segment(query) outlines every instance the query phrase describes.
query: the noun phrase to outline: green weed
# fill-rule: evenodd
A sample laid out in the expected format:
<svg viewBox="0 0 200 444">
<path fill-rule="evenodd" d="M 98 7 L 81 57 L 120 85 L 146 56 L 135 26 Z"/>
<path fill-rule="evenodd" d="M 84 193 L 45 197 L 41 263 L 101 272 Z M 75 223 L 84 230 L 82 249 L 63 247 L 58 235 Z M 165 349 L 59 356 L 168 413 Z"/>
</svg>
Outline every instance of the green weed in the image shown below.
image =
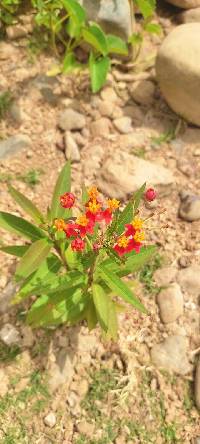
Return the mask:
<svg viewBox="0 0 200 444">
<path fill-rule="evenodd" d="M 10 346 L 10 347 L 6 345 L 2 342 L 0 340 L 0 362 L 8 363 L 14 360 L 21 351 L 19 347 L 16 345 Z"/>
<path fill-rule="evenodd" d="M 150 263 L 146 264 L 142 269 L 139 274 L 139 278 L 140 282 L 144 284 L 145 289 L 147 293 L 153 294 L 157 294 L 160 290 L 160 288 L 156 286 L 153 280 L 153 275 L 155 271 L 161 267 L 162 263 L 162 257 L 158 254 L 157 254 Z"/>
<path fill-rule="evenodd" d="M 175 128 L 172 128 L 156 137 L 152 137 L 151 139 L 151 143 L 152 147 L 158 147 L 162 145 L 164 143 L 168 143 L 175 139 Z"/>
<path fill-rule="evenodd" d="M 2 120 L 6 115 L 12 103 L 12 95 L 10 91 L 9 90 L 0 94 L 0 120 Z"/>
</svg>

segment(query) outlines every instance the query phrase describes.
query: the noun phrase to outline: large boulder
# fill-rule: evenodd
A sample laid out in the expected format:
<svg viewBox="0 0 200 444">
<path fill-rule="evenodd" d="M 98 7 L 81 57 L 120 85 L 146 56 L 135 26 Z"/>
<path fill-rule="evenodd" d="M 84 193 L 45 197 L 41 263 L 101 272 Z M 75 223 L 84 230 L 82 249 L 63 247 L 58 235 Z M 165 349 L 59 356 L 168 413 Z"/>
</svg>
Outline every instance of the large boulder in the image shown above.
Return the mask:
<svg viewBox="0 0 200 444">
<path fill-rule="evenodd" d="M 165 193 L 175 181 L 175 178 L 169 169 L 159 164 L 145 160 L 133 155 L 129 155 L 128 153 L 115 153 L 115 155 L 110 156 L 104 161 L 103 168 L 101 169 L 97 178 L 97 183 L 102 192 L 108 196 L 118 198 L 122 200 L 126 200 L 128 196 L 134 192 L 146 182 L 148 186 L 151 185 L 155 186 Z"/>
<path fill-rule="evenodd" d="M 200 6 L 200 0 L 168 0 L 166 1 L 176 6 L 181 8 L 186 9 L 196 8 Z"/>
<path fill-rule="evenodd" d="M 88 19 L 96 22 L 100 24 L 104 30 L 110 34 L 115 34 L 123 38 L 127 39 L 132 33 L 132 22 L 131 17 L 130 2 L 127 0 L 79 0 L 82 5 L 85 9 L 87 14 Z"/>
<path fill-rule="evenodd" d="M 190 122 L 199 126 L 200 126 L 200 40 L 200 23 L 192 23 L 179 26 L 170 33 L 164 41 L 159 50 L 156 62 L 156 69 L 157 77 L 160 87 L 162 93 L 170 107 L 178 114 Z"/>
<path fill-rule="evenodd" d="M 184 11 L 179 14 L 177 18 L 180 24 L 181 23 L 191 23 L 195 22 L 196 23 L 200 23 L 200 4 L 198 8 L 194 8 Z"/>
</svg>

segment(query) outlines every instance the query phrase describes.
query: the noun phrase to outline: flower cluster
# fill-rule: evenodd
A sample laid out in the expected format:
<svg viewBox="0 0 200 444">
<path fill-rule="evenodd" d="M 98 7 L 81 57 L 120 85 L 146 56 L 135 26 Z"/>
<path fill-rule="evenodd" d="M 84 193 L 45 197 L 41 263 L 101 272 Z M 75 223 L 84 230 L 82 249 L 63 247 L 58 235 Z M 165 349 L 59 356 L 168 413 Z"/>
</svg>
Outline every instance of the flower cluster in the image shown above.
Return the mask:
<svg viewBox="0 0 200 444">
<path fill-rule="evenodd" d="M 134 250 L 138 253 L 139 252 L 145 237 L 144 231 L 142 229 L 144 222 L 143 220 L 138 218 L 134 218 L 132 222 L 130 224 L 126 224 L 125 227 L 125 231 L 117 240 L 116 244 L 114 246 L 114 250 L 119 254 L 117 255 L 121 256 Z"/>
<path fill-rule="evenodd" d="M 120 202 L 116 199 L 108 199 L 105 205 L 103 202 L 96 187 L 94 186 L 88 190 L 88 199 L 84 206 L 83 210 L 76 219 L 69 219 L 65 221 L 64 219 L 58 219 L 54 220 L 54 229 L 57 231 L 63 231 L 67 238 L 71 239 L 71 246 L 72 250 L 81 252 L 85 250 L 86 244 L 85 239 L 94 234 L 94 229 L 102 226 L 102 224 L 109 225 L 112 221 L 114 212 L 120 208 Z M 144 221 L 136 216 L 131 223 L 125 225 L 123 234 L 118 238 L 114 235 L 111 242 L 113 250 L 120 256 L 121 256 L 133 250 L 139 252 L 145 237 L 143 229 Z M 60 203 L 63 208 L 72 208 L 75 204 L 76 199 L 73 193 L 65 193 L 60 196 Z M 151 188 L 146 191 L 145 195 L 145 199 L 151 201 L 155 199 L 156 195 L 155 190 Z M 100 245 L 97 238 L 93 245 L 93 250 L 96 251 L 100 248 Z"/>
</svg>

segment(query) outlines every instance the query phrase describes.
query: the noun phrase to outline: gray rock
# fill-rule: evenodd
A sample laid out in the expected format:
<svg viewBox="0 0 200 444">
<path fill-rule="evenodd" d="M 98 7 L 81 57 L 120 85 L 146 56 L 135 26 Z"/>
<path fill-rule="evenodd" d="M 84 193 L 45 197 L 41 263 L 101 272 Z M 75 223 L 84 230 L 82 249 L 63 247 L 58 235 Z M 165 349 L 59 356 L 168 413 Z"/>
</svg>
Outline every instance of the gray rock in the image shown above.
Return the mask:
<svg viewBox="0 0 200 444">
<path fill-rule="evenodd" d="M 166 267 L 160 268 L 154 273 L 153 277 L 156 284 L 156 285 L 161 286 L 166 286 L 175 281 L 178 270 L 175 268 L 171 266 Z"/>
<path fill-rule="evenodd" d="M 162 290 L 159 294 L 157 298 L 158 306 L 159 304 L 160 314 L 161 318 L 164 323 L 168 323 L 176 321 L 183 313 L 183 295 L 181 291 L 180 287 L 177 283 L 173 283 L 167 288 Z"/>
<path fill-rule="evenodd" d="M 188 293 L 188 295 L 195 296 L 193 297 L 198 297 L 200 294 L 200 266 L 195 264 L 183 269 L 178 272 L 177 276 L 177 280 L 180 285 L 182 290 Z"/>
<path fill-rule="evenodd" d="M 155 88 L 155 87 L 154 83 L 148 80 L 141 80 L 134 82 L 129 89 L 131 95 L 135 102 L 140 104 L 143 105 L 148 106 L 152 104 L 154 100 Z"/>
<path fill-rule="evenodd" d="M 178 15 L 178 21 L 181 23 L 193 23 L 200 22 L 200 7 L 198 7 L 196 8 L 190 9 L 185 11 Z"/>
<path fill-rule="evenodd" d="M 156 64 L 157 79 L 162 93 L 170 107 L 178 114 L 190 122 L 199 126 L 200 126 L 200 91 L 199 87 L 200 81 L 200 47 L 199 43 L 200 39 L 200 23 L 191 23 L 177 26 L 164 40 L 159 49 Z"/>
<path fill-rule="evenodd" d="M 35 341 L 35 338 L 32 331 L 31 327 L 27 326 L 23 326 L 21 331 L 22 335 L 22 343 L 24 347 L 29 347 L 30 349 L 33 345 Z"/>
<path fill-rule="evenodd" d="M 130 4 L 128 0 L 95 0 L 97 1 L 89 0 L 79 0 L 86 10 L 88 19 L 96 22 L 100 24 L 104 30 L 110 34 L 115 34 L 123 38 L 127 39 L 133 32 L 132 27 L 131 13 L 130 8 Z"/>
<path fill-rule="evenodd" d="M 52 428 L 56 425 L 56 417 L 54 413 L 52 412 L 50 412 L 44 419 L 44 424 L 49 427 Z"/>
<path fill-rule="evenodd" d="M 11 307 L 10 303 L 16 291 L 17 287 L 16 285 L 15 285 L 11 282 L 9 282 L 4 289 L 0 295 L 0 314 L 4 314 L 4 313 L 8 312 Z"/>
<path fill-rule="evenodd" d="M 165 369 L 165 370 L 174 372 L 181 375 L 184 375 L 191 371 L 191 367 L 188 360 L 187 355 L 187 339 L 183 336 L 176 335 L 172 336 L 169 336 L 166 340 L 161 343 L 154 345 L 151 350 L 151 358 L 153 363 L 156 367 Z"/>
<path fill-rule="evenodd" d="M 65 151 L 66 159 L 71 160 L 71 162 L 79 162 L 80 160 L 80 154 L 78 146 L 76 142 L 72 136 L 70 132 L 71 131 L 66 131 L 65 134 L 64 138 L 65 144 Z"/>
<path fill-rule="evenodd" d="M 136 156 L 120 153 L 122 154 L 110 156 L 104 163 L 104 168 L 100 172 L 97 181 L 98 185 L 102 192 L 111 197 L 115 197 L 121 199 L 125 199 L 140 187 L 145 181 L 149 185 L 156 186 L 157 188 L 170 185 L 174 182 L 174 178 L 170 170 L 160 165 L 140 158 Z"/>
<path fill-rule="evenodd" d="M 200 444 L 200 437 L 196 437 L 194 441 L 194 444 Z"/>
<path fill-rule="evenodd" d="M 131 133 L 133 129 L 132 126 L 132 119 L 130 117 L 124 116 L 125 117 L 121 117 L 114 120 L 113 122 L 118 131 L 123 134 Z"/>
<path fill-rule="evenodd" d="M 7 139 L 0 142 L 0 159 L 6 158 L 7 157 L 11 155 L 14 155 L 21 150 L 26 148 L 30 148 L 31 144 L 31 140 L 27 135 L 19 134 L 18 135 L 12 136 Z"/>
<path fill-rule="evenodd" d="M 0 331 L 0 338 L 3 343 L 8 346 L 15 345 L 20 343 L 20 335 L 17 329 L 12 325 L 8 323 L 4 325 Z"/>
<path fill-rule="evenodd" d="M 196 369 L 195 376 L 195 400 L 197 408 L 200 410 L 200 358 L 199 358 Z"/>
<path fill-rule="evenodd" d="M 48 370 L 49 378 L 49 388 L 52 393 L 54 393 L 57 389 L 59 387 L 64 384 L 68 385 L 69 386 L 72 380 L 74 373 L 74 369 L 76 362 L 76 358 L 74 354 L 68 349 L 62 349 L 58 354 L 56 357 L 55 362 L 51 362 Z"/>
<path fill-rule="evenodd" d="M 182 199 L 179 209 L 179 215 L 183 220 L 191 222 L 195 221 L 200 219 L 200 196 L 192 195 L 186 195 L 185 198 Z"/>
<path fill-rule="evenodd" d="M 67 109 L 61 112 L 59 117 L 58 124 L 61 129 L 65 131 L 74 130 L 78 130 L 83 129 L 86 123 L 86 120 L 84 115 L 70 108 Z"/>
<path fill-rule="evenodd" d="M 23 114 L 20 106 L 17 102 L 13 102 L 10 107 L 9 112 L 11 116 L 16 123 L 20 125 L 23 121 Z"/>
<path fill-rule="evenodd" d="M 196 8 L 200 6 L 200 0 L 168 0 L 166 1 L 176 6 L 181 8 L 186 9 Z"/>
</svg>

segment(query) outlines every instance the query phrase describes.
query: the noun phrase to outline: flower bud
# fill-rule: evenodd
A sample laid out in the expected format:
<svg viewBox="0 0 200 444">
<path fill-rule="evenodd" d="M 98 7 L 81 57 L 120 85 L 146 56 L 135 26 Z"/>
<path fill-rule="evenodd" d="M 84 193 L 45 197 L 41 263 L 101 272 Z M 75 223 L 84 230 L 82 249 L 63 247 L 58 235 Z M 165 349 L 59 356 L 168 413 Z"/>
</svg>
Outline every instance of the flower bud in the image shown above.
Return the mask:
<svg viewBox="0 0 200 444">
<path fill-rule="evenodd" d="M 157 198 L 157 194 L 156 191 L 152 188 L 150 188 L 146 190 L 145 195 L 145 199 L 150 202 L 154 200 L 155 200 L 156 196 Z"/>
<path fill-rule="evenodd" d="M 66 209 L 72 208 L 75 202 L 75 197 L 73 193 L 66 192 L 65 194 L 64 192 L 64 194 L 60 196 L 60 203 L 63 208 L 68 208 Z"/>
<path fill-rule="evenodd" d="M 83 251 L 85 247 L 85 243 L 82 239 L 78 238 L 77 238 L 73 240 L 71 244 L 71 247 L 73 251 Z"/>
</svg>

